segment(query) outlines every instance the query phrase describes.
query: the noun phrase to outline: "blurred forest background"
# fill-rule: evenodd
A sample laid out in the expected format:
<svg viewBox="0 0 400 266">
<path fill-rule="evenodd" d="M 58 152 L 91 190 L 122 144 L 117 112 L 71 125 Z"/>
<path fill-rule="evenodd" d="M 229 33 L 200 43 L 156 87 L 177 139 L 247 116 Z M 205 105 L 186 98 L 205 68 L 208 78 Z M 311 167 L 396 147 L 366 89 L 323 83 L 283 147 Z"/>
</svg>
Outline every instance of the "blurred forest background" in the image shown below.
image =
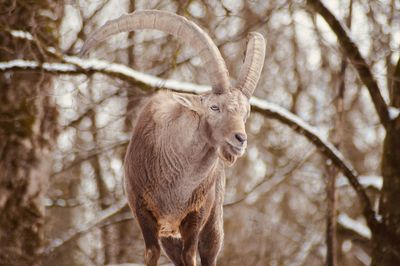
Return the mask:
<svg viewBox="0 0 400 266">
<path fill-rule="evenodd" d="M 297 116 L 288 118 L 278 112 L 255 108 L 247 124 L 249 143 L 246 155 L 227 171 L 224 248 L 219 257 L 219 265 L 400 265 L 400 0 L 327 0 L 321 1 L 251 0 L 159 0 L 68 0 L 62 1 L 0 0 L 0 265 L 55 265 L 59 266 L 143 264 L 144 244 L 139 230 L 126 204 L 122 186 L 124 154 L 137 111 L 144 99 L 156 91 L 157 87 L 120 70 L 110 71 L 111 62 L 125 65 L 135 70 L 165 79 L 170 79 L 208 85 L 208 78 L 198 57 L 173 37 L 156 31 L 144 31 L 119 34 L 102 43 L 88 57 L 104 60 L 100 62 L 74 57 L 90 32 L 122 14 L 143 9 L 168 10 L 185 16 L 205 29 L 221 50 L 232 78 L 236 77 L 244 57 L 247 33 L 254 30 L 262 33 L 268 42 L 264 69 L 254 96 L 280 106 Z M 168 265 L 168 260 L 163 256 L 159 264 Z"/>
</svg>

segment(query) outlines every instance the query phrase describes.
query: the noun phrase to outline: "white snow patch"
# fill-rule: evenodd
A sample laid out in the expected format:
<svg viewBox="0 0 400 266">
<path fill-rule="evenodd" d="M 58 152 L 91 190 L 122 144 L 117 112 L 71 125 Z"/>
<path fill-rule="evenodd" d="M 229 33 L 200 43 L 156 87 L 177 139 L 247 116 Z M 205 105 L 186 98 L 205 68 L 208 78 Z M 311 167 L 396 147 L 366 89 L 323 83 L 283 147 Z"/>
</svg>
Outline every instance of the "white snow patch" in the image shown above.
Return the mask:
<svg viewBox="0 0 400 266">
<path fill-rule="evenodd" d="M 76 69 L 76 67 L 72 65 L 61 63 L 43 63 L 43 68 L 48 70 L 51 71 L 57 71 L 62 72 L 75 71 Z"/>
<path fill-rule="evenodd" d="M 389 114 L 389 117 L 391 120 L 395 120 L 398 116 L 399 118 L 400 112 L 400 108 L 396 108 L 392 106 L 389 106 L 388 110 Z"/>
<path fill-rule="evenodd" d="M 40 64 L 38 62 L 34 61 L 17 59 L 18 60 L 13 60 L 5 62 L 1 62 L 0 65 L 0 69 L 2 70 L 6 70 L 15 67 L 24 68 L 28 69 L 29 68 L 38 68 Z M 77 69 L 74 65 L 62 63 L 42 63 L 42 68 L 49 71 L 57 71 L 61 72 L 76 71 Z"/>
<path fill-rule="evenodd" d="M 13 37 L 24 39 L 31 40 L 33 40 L 33 35 L 32 37 L 31 33 L 25 31 L 15 30 L 11 30 L 10 33 Z"/>
<path fill-rule="evenodd" d="M 371 232 L 369 228 L 363 223 L 359 221 L 353 219 L 346 214 L 345 213 L 341 213 L 338 217 L 338 223 L 342 225 L 344 227 L 355 232 L 360 235 L 368 239 L 371 239 Z"/>
<path fill-rule="evenodd" d="M 371 176 L 366 175 L 362 175 L 358 177 L 358 179 L 359 183 L 364 187 L 373 187 L 379 190 L 381 190 L 383 186 L 383 178 L 380 176 L 375 176 L 369 175 Z M 336 187 L 342 187 L 348 185 L 349 185 L 348 179 L 343 176 L 340 176 L 340 177 L 336 179 Z"/>
<path fill-rule="evenodd" d="M 33 61 L 29 61 L 18 59 L 16 60 L 15 60 L 3 62 L 0 63 L 0 69 L 2 70 L 6 70 L 10 68 L 16 67 L 27 68 L 34 68 L 38 66 L 38 63 Z"/>
<path fill-rule="evenodd" d="M 375 218 L 378 222 L 382 222 L 383 218 L 382 215 L 381 215 L 377 213 L 375 213 Z"/>
<path fill-rule="evenodd" d="M 95 59 L 82 59 L 78 57 L 72 56 L 65 56 L 64 58 L 66 62 L 74 64 L 84 69 L 100 70 L 104 70 L 108 72 L 113 73 L 122 74 L 149 85 L 150 86 L 159 88 L 163 87 L 175 90 L 184 91 L 195 93 L 201 93 L 206 91 L 210 89 L 210 86 L 204 85 L 198 85 L 191 83 L 173 80 L 167 80 L 156 77 L 151 75 L 136 71 L 126 66 L 121 64 L 111 63 L 107 61 Z"/>
</svg>

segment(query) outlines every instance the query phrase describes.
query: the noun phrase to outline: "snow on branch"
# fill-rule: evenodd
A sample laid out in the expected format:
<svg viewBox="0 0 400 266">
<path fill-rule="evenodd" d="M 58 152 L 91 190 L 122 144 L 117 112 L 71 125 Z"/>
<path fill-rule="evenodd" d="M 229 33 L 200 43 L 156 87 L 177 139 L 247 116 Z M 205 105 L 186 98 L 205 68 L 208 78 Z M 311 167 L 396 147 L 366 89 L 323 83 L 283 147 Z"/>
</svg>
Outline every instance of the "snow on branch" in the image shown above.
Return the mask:
<svg viewBox="0 0 400 266">
<path fill-rule="evenodd" d="M 371 230 L 363 223 L 359 221 L 353 219 L 346 214 L 344 213 L 340 213 L 338 217 L 338 223 L 345 228 L 354 232 L 360 236 L 366 239 L 371 239 Z"/>
<path fill-rule="evenodd" d="M 51 54 L 56 56 L 65 63 L 44 63 L 40 64 L 34 61 L 18 60 L 14 60 L 6 62 L 0 62 L 0 71 L 15 70 L 21 69 L 42 70 L 54 73 L 77 74 L 87 74 L 91 72 L 96 72 L 118 77 L 134 83 L 138 82 L 153 88 L 167 88 L 172 90 L 184 92 L 201 93 L 210 89 L 210 87 L 205 85 L 201 85 L 173 80 L 166 80 L 137 71 L 122 64 L 114 63 L 105 60 L 91 59 L 85 59 L 75 56 L 69 56 L 61 54 L 53 47 L 46 47 L 45 50 Z M 29 32 L 17 30 L 10 30 L 9 33 L 14 37 L 33 41 L 34 37 Z"/>
<path fill-rule="evenodd" d="M 61 73 L 68 73 L 76 71 L 78 71 L 77 67 L 71 64 L 59 63 L 39 63 L 36 61 L 26 60 L 16 59 L 18 60 L 13 60 L 5 62 L 0 62 L 0 70 L 2 71 L 15 70 L 44 70 L 48 72 Z"/>
<path fill-rule="evenodd" d="M 252 110 L 264 114 L 266 117 L 275 119 L 287 125 L 300 134 L 304 136 L 319 149 L 322 154 L 328 159 L 344 174 L 355 191 L 360 201 L 360 203 L 363 209 L 363 213 L 367 221 L 368 225 L 372 228 L 376 228 L 378 222 L 375 216 L 375 213 L 372 207 L 371 202 L 365 190 L 358 180 L 358 174 L 355 170 L 338 149 L 323 136 L 318 132 L 317 128 L 311 126 L 297 116 L 283 108 L 272 103 L 252 97 L 251 101 L 252 105 Z"/>
<path fill-rule="evenodd" d="M 364 175 L 360 175 L 362 176 L 358 176 L 358 180 L 363 187 L 366 188 L 373 188 L 379 191 L 382 189 L 383 185 L 383 180 L 382 176 Z M 348 181 L 345 177 L 341 176 L 340 177 L 336 179 L 336 187 L 343 187 L 348 185 Z"/>
<path fill-rule="evenodd" d="M 176 91 L 200 93 L 210 89 L 210 86 L 201 85 L 173 80 L 166 80 L 150 75 L 136 71 L 122 64 L 112 63 L 103 60 L 93 59 L 81 59 L 77 57 L 69 56 L 64 56 L 63 60 L 67 63 L 51 63 L 47 62 L 41 63 L 35 61 L 18 59 L 5 62 L 0 62 L 0 71 L 23 70 L 41 70 L 52 73 L 65 74 L 74 74 L 78 75 L 80 74 L 101 73 L 112 76 L 118 77 L 131 82 L 138 83 L 155 88 L 167 88 Z"/>
<path fill-rule="evenodd" d="M 400 115 L 400 108 L 396 108 L 392 106 L 389 106 L 389 116 L 391 120 L 396 120 Z"/>
<path fill-rule="evenodd" d="M 25 31 L 17 30 L 11 30 L 9 31 L 10 33 L 13 37 L 27 40 L 31 41 L 34 40 L 34 39 L 31 33 Z"/>
</svg>

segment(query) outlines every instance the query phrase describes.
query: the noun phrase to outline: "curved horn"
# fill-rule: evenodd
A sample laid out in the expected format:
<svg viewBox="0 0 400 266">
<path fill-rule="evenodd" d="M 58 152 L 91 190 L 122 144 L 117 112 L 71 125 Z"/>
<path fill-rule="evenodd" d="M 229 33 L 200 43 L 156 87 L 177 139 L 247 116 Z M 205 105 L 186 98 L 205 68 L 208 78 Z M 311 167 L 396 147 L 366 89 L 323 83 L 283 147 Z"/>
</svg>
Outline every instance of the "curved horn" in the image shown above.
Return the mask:
<svg viewBox="0 0 400 266">
<path fill-rule="evenodd" d="M 250 98 L 254 91 L 258 82 L 264 64 L 265 52 L 265 41 L 263 36 L 259 33 L 255 32 L 251 32 L 249 35 L 249 40 L 247 46 L 246 54 L 244 63 L 240 70 L 239 77 L 237 81 L 236 88 L 240 90 L 249 98 Z"/>
<path fill-rule="evenodd" d="M 229 90 L 230 85 L 228 71 L 224 61 L 217 47 L 210 38 L 199 26 L 183 17 L 170 12 L 155 10 L 144 10 L 134 12 L 109 21 L 100 28 L 94 31 L 85 42 L 81 50 L 81 55 L 85 54 L 89 49 L 110 36 L 122 32 L 128 32 L 133 30 L 148 29 L 156 29 L 173 35 L 192 47 L 199 55 L 207 72 L 214 92 L 220 94 Z"/>
</svg>

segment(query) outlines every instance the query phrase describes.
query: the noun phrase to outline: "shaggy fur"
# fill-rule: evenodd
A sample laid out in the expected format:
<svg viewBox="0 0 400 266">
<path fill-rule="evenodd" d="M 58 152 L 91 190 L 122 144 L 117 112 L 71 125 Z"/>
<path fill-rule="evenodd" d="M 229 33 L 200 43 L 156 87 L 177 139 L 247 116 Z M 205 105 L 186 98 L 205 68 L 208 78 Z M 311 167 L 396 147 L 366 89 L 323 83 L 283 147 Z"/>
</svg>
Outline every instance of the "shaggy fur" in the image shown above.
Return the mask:
<svg viewBox="0 0 400 266">
<path fill-rule="evenodd" d="M 166 11 L 154 10 L 142 10 L 111 20 L 91 34 L 82 47 L 81 54 L 86 53 L 89 49 L 113 34 L 142 29 L 157 29 L 173 35 L 192 47 L 198 54 L 204 64 L 212 86 L 212 92 L 199 96 L 165 92 L 160 92 L 150 98 L 139 115 L 125 159 L 125 185 L 129 204 L 141 228 L 146 247 L 145 258 L 146 266 L 156 266 L 160 255 L 160 242 L 170 259 L 177 265 L 195 265 L 197 248 L 200 254 L 202 265 L 215 265 L 223 240 L 223 227 L 222 208 L 225 183 L 224 164 L 231 165 L 244 153 L 247 142 L 244 124 L 250 113 L 249 100 L 259 80 L 265 57 L 265 42 L 262 35 L 254 32 L 250 33 L 245 60 L 240 72 L 235 88 L 230 84 L 228 70 L 220 52 L 209 36 L 198 26 L 184 17 Z"/>
<path fill-rule="evenodd" d="M 235 135 L 239 133 L 245 136 L 244 123 L 249 113 L 248 99 L 237 89 L 223 95 L 209 94 L 198 96 L 172 93 L 163 91 L 150 98 L 143 108 L 138 118 L 125 159 L 125 184 L 129 204 L 141 227 L 146 244 L 146 265 L 156 265 L 160 253 L 159 238 L 167 255 L 177 265 L 194 265 L 195 256 L 198 245 L 202 265 L 214 265 L 223 240 L 222 213 L 225 180 L 224 171 L 224 162 L 231 165 L 237 157 L 243 154 L 246 142 L 241 143 Z M 218 111 L 212 110 L 217 105 Z"/>
</svg>

